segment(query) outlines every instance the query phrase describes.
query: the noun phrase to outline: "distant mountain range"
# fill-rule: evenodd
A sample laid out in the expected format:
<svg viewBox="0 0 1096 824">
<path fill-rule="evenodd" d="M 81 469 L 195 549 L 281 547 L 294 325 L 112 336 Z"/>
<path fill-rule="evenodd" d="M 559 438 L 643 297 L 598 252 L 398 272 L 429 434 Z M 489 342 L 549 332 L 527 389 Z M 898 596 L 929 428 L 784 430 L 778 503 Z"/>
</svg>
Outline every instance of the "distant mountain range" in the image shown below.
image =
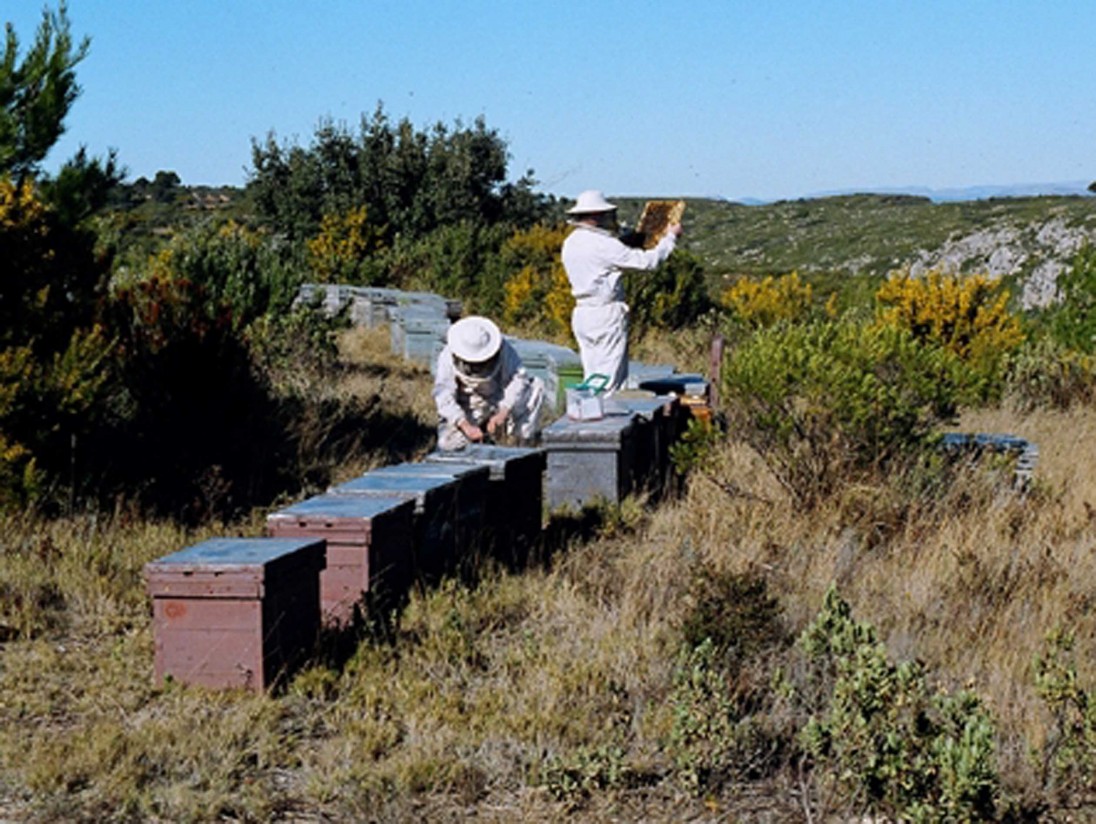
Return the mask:
<svg viewBox="0 0 1096 824">
<path fill-rule="evenodd" d="M 802 199 L 816 199 L 835 196 L 858 194 L 909 195 L 923 197 L 936 202 L 949 202 L 982 200 L 997 198 L 1043 196 L 1094 196 L 1088 189 L 1091 181 L 1079 181 L 990 185 L 937 189 L 922 186 L 853 188 L 822 191 L 804 195 Z M 747 205 L 761 205 L 778 201 L 753 198 L 742 198 L 735 201 Z"/>
</svg>

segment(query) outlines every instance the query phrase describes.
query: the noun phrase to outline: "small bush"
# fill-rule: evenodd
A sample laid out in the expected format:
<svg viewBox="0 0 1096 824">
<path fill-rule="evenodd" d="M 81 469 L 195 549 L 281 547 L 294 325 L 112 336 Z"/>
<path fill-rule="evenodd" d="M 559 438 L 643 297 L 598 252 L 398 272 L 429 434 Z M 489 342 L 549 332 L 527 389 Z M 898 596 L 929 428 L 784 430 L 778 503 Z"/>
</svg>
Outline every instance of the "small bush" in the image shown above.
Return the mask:
<svg viewBox="0 0 1096 824">
<path fill-rule="evenodd" d="M 801 733 L 801 743 L 814 762 L 816 778 L 825 797 L 832 790 L 843 807 L 903 821 L 970 821 L 995 819 L 999 790 L 995 762 L 995 731 L 992 719 L 975 695 L 965 691 L 954 694 L 930 690 L 922 666 L 916 662 L 891 663 L 871 624 L 853 620 L 850 607 L 831 586 L 819 614 L 802 635 L 799 643 L 809 658 L 815 694 L 821 699 Z"/>
<path fill-rule="evenodd" d="M 1073 634 L 1058 628 L 1048 635 L 1045 652 L 1035 659 L 1035 687 L 1051 716 L 1050 734 L 1040 751 L 1032 753 L 1046 790 L 1056 796 L 1060 802 L 1096 789 L 1096 706 L 1091 687 L 1080 683 L 1076 667 Z"/>
<path fill-rule="evenodd" d="M 739 322 L 750 328 L 763 328 L 771 326 L 780 321 L 799 321 L 807 319 L 812 309 L 812 284 L 801 282 L 798 273 L 794 273 L 776 278 L 770 275 L 760 279 L 744 277 L 722 293 L 721 301 Z"/>
<path fill-rule="evenodd" d="M 615 744 L 595 747 L 580 747 L 570 755 L 552 757 L 542 766 L 540 782 L 557 800 L 565 801 L 572 806 L 576 806 L 596 792 L 608 789 L 619 789 L 636 785 L 636 773 L 627 763 L 625 750 Z"/>
<path fill-rule="evenodd" d="M 758 330 L 745 344 L 729 353 L 723 372 L 723 386 L 731 430 L 753 447 L 788 491 L 804 504 L 813 504 L 851 476 L 892 469 L 930 442 L 938 425 L 952 418 L 974 381 L 965 365 L 947 349 L 917 341 L 907 330 L 844 320 Z"/>
<path fill-rule="evenodd" d="M 1067 347 L 1055 338 L 1047 336 L 1028 343 L 1010 358 L 1005 389 L 1005 400 L 1013 408 L 1022 412 L 1030 412 L 1039 408 L 1065 410 L 1076 404 L 1089 403 L 1096 394 L 1096 363 L 1092 356 Z"/>
<path fill-rule="evenodd" d="M 781 753 L 787 749 L 785 739 L 775 727 L 774 717 L 764 713 L 748 713 L 740 696 L 735 695 L 730 675 L 723 665 L 724 656 L 710 637 L 695 646 L 683 648 L 674 669 L 670 704 L 674 718 L 665 750 L 672 760 L 675 779 L 692 795 L 717 792 L 731 780 L 756 777 L 767 772 Z"/>
<path fill-rule="evenodd" d="M 930 272 L 925 277 L 915 278 L 907 274 L 893 274 L 880 288 L 876 295 L 879 322 L 906 330 L 917 340 L 945 347 L 978 371 L 983 381 L 982 392 L 989 397 L 999 394 L 1002 369 L 1006 356 L 1022 344 L 1025 337 L 1019 318 L 1008 310 L 1010 294 L 1000 282 L 983 275 L 959 276 Z"/>
<path fill-rule="evenodd" d="M 777 645 L 782 641 L 781 608 L 778 601 L 768 593 L 765 579 L 749 573 L 724 573 L 704 568 L 695 577 L 692 588 L 695 605 L 686 616 L 683 628 L 684 642 L 692 648 L 698 648 L 706 641 L 710 642 L 727 665 L 733 668 L 742 660 L 750 658 L 763 650 Z"/>
</svg>

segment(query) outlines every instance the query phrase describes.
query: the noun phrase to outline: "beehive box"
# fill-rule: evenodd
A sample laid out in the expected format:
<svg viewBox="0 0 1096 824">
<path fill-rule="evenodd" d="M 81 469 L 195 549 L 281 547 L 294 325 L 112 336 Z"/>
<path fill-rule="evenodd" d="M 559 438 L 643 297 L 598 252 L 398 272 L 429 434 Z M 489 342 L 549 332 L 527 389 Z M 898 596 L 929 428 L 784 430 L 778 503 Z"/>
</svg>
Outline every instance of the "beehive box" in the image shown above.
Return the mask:
<svg viewBox="0 0 1096 824">
<path fill-rule="evenodd" d="M 401 313 L 403 357 L 411 362 L 429 366 L 433 372 L 436 365 L 437 357 L 446 344 L 448 331 L 451 325 L 448 318 L 432 309 L 422 309 L 412 308 Z"/>
<path fill-rule="evenodd" d="M 446 466 L 474 465 L 487 467 L 489 471 L 484 517 L 492 553 L 507 563 L 522 564 L 537 540 L 542 528 L 544 475 L 547 461 L 546 453 L 540 449 L 473 444 L 459 450 L 434 452 L 425 457 L 425 463 Z"/>
<path fill-rule="evenodd" d="M 352 287 L 352 297 L 350 313 L 350 319 L 353 324 L 370 328 L 376 328 L 382 326 L 388 322 L 388 309 L 398 303 L 399 290 L 381 287 Z"/>
<path fill-rule="evenodd" d="M 390 484 L 408 484 L 409 488 L 422 481 L 451 480 L 457 484 L 452 511 L 437 514 L 453 532 L 453 552 L 442 565 L 442 572 L 454 571 L 476 563 L 484 547 L 489 489 L 491 474 L 490 467 L 475 462 L 457 460 L 444 465 L 431 462 L 409 461 L 373 470 L 374 474 Z M 431 523 L 427 518 L 423 525 Z"/>
<path fill-rule="evenodd" d="M 323 624 L 338 628 L 350 626 L 358 619 L 364 594 L 369 591 L 382 599 L 399 598 L 407 589 L 411 581 L 414 501 L 398 496 L 374 496 L 370 498 L 350 498 L 330 494 L 315 496 L 267 515 L 266 526 L 269 535 L 279 537 L 309 537 L 326 539 L 327 566 L 319 578 Z"/>
<path fill-rule="evenodd" d="M 649 364 L 637 361 L 629 361 L 628 374 L 624 385 L 624 389 L 642 389 L 645 382 L 672 376 L 675 369 L 673 365 Z"/>
<path fill-rule="evenodd" d="M 489 472 L 487 468 L 473 465 L 441 469 L 417 463 L 403 463 L 376 469 L 329 490 L 333 495 L 401 496 L 414 502 L 414 540 L 412 544 L 415 575 L 430 583 L 455 568 L 460 558 L 467 554 L 478 539 L 483 526 L 483 511 Z"/>
<path fill-rule="evenodd" d="M 645 489 L 657 499 L 670 491 L 673 471 L 670 455 L 670 448 L 680 435 L 679 402 L 676 397 L 661 395 L 647 398 L 639 397 L 628 397 L 626 392 L 613 397 L 615 402 L 625 406 L 635 417 L 636 429 L 634 436 L 636 468 L 634 482 L 636 489 Z"/>
<path fill-rule="evenodd" d="M 542 431 L 542 447 L 547 455 L 546 475 L 546 494 L 549 508 L 556 509 L 565 506 L 580 508 L 600 500 L 616 505 L 636 489 L 637 429 L 634 414 L 608 414 L 600 420 L 576 421 L 563 417 Z"/>
<path fill-rule="evenodd" d="M 325 559 L 324 542 L 316 539 L 214 538 L 148 563 L 144 568 L 147 586 L 153 602 L 154 669 L 157 682 L 169 677 L 187 684 L 216 688 L 242 688 L 261 692 L 271 687 L 293 671 L 314 647 L 320 627 L 320 578 Z"/>
</svg>

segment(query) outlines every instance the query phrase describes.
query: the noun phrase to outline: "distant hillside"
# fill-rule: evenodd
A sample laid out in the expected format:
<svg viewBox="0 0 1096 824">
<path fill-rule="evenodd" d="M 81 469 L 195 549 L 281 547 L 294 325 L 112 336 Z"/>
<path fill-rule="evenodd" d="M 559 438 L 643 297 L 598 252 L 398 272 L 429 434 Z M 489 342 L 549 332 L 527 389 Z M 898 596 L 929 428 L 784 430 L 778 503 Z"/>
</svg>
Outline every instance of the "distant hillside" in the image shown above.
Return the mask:
<svg viewBox="0 0 1096 824">
<path fill-rule="evenodd" d="M 709 199 L 687 199 L 685 246 L 701 258 L 714 282 L 728 281 L 740 275 L 784 274 L 788 272 L 883 276 L 892 271 L 908 269 L 915 273 L 933 269 L 965 273 L 982 272 L 1010 280 L 1025 306 L 1043 305 L 1053 297 L 1055 280 L 1086 241 L 1096 240 L 1096 198 L 1080 196 L 1015 197 L 938 203 L 921 196 L 876 194 L 837 196 L 752 205 Z M 643 198 L 620 198 L 622 220 L 633 222 L 643 202 Z"/>
</svg>

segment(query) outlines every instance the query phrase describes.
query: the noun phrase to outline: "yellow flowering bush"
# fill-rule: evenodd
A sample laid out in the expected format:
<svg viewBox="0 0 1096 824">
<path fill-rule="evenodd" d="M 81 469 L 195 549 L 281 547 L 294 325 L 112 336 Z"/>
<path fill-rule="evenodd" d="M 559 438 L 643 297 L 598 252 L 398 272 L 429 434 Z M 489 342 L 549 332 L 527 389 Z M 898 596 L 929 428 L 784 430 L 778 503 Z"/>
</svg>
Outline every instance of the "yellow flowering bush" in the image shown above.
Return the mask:
<svg viewBox="0 0 1096 824">
<path fill-rule="evenodd" d="M 766 328 L 780 321 L 796 321 L 808 319 L 812 306 L 812 286 L 800 280 L 797 272 L 779 277 L 768 276 L 758 279 L 743 277 L 721 295 L 721 303 L 731 310 L 738 319 L 751 328 Z"/>
<path fill-rule="evenodd" d="M 501 252 L 501 257 L 515 273 L 506 279 L 503 288 L 503 321 L 508 325 L 519 325 L 542 330 L 553 336 L 565 336 L 569 333 L 571 312 L 575 303 L 560 257 L 560 250 L 568 229 L 564 227 L 551 227 L 539 225 L 526 230 L 516 232 L 506 241 Z"/>
<path fill-rule="evenodd" d="M 1023 342 L 1025 337 L 1019 318 L 1008 310 L 1009 293 L 998 280 L 984 275 L 958 276 L 930 272 L 925 277 L 915 278 L 906 273 L 896 273 L 886 280 L 876 294 L 878 323 L 908 330 L 919 340 L 937 343 L 947 348 L 960 357 L 973 363 L 995 363 L 1004 355 L 1018 348 Z"/>
<path fill-rule="evenodd" d="M 310 265 L 318 282 L 334 283 L 355 281 L 361 264 L 381 247 L 381 230 L 369 225 L 367 207 L 363 205 L 341 214 L 328 213 L 322 217 L 319 234 L 306 241 Z"/>
</svg>

